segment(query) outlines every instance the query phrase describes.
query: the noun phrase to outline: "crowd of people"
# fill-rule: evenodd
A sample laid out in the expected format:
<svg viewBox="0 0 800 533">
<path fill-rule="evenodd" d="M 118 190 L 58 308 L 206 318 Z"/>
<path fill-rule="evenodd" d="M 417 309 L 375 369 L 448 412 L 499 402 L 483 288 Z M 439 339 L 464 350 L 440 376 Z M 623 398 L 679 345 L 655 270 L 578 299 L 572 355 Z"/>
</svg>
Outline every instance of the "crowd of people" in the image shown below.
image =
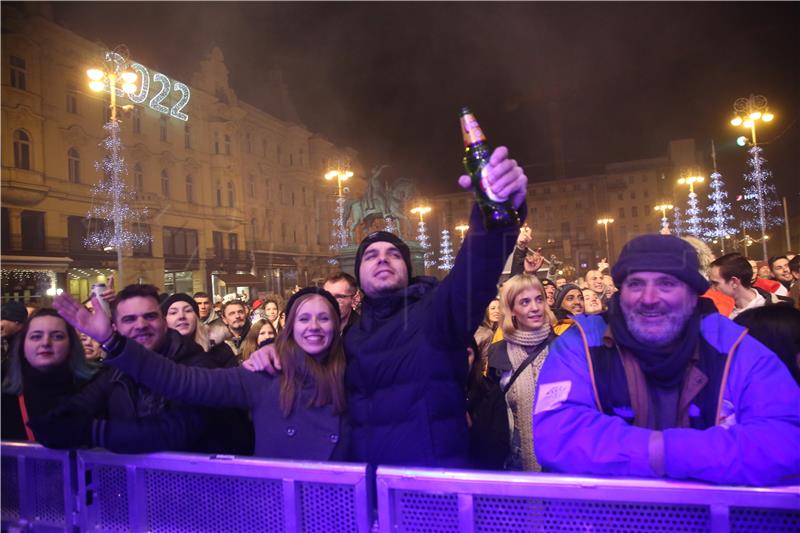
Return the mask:
<svg viewBox="0 0 800 533">
<path fill-rule="evenodd" d="M 355 258 L 355 276 L 340 272 L 317 287 L 298 288 L 285 303 L 275 298 L 247 302 L 233 298 L 215 305 L 207 293 L 165 295 L 152 285 L 132 285 L 79 302 L 64 293 L 54 298 L 53 307 L 29 311 L 17 301 L 2 306 L 2 439 L 34 441 L 53 448 L 101 447 L 116 452 L 192 451 L 290 459 L 345 461 L 395 465 L 693 479 L 715 483 L 757 485 L 798 484 L 800 471 L 800 256 L 788 252 L 759 265 L 736 253 L 715 257 L 703 241 L 664 234 L 638 236 L 627 243 L 612 266 L 604 260 L 580 278 L 570 279 L 543 268 L 541 252 L 530 249 L 534 231 L 526 226 L 486 229 L 477 206 L 451 272 L 442 280 L 414 275 L 409 247 L 393 233 L 378 231 L 362 239 Z M 486 181 L 525 218 L 527 177 L 503 147 L 492 154 Z M 510 277 L 501 272 L 509 254 L 513 256 Z"/>
</svg>

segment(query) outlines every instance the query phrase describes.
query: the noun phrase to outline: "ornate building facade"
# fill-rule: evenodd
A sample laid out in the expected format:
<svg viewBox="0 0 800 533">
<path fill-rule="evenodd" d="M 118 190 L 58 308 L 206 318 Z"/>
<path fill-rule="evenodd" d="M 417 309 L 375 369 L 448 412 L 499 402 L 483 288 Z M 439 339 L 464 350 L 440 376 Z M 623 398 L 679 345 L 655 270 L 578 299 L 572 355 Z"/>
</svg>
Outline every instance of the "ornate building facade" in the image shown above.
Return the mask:
<svg viewBox="0 0 800 533">
<path fill-rule="evenodd" d="M 128 229 L 150 235 L 150 244 L 124 248 L 124 279 L 115 281 L 118 288 L 134 281 L 152 283 L 168 292 L 207 291 L 218 296 L 237 291 L 254 298 L 258 292 L 284 293 L 296 285 L 310 284 L 330 273 L 331 221 L 334 215 L 336 187 L 322 178 L 332 166 L 347 165 L 358 176 L 364 175 L 354 149 L 338 146 L 302 126 L 279 72 L 274 72 L 267 88 L 268 111 L 239 100 L 231 86 L 222 51 L 214 46 L 188 82 L 191 98 L 181 111 L 189 117 L 184 121 L 145 100 L 138 104 L 124 96 L 117 101 L 124 155 L 128 170 L 125 183 L 134 195 L 133 207 L 147 212 Z M 104 282 L 117 271 L 117 251 L 85 245 L 85 236 L 109 221 L 86 217 L 100 199 L 91 192 L 101 175 L 94 167 L 106 150 L 99 145 L 106 135 L 103 126 L 109 119 L 109 93 L 90 93 L 85 70 L 101 63 L 105 48 L 64 28 L 31 9 L 10 7 L 3 9 L 2 64 L 2 297 L 37 302 L 49 292 L 61 289 L 85 299 L 93 283 Z M 157 74 L 149 68 L 150 96 L 155 95 L 158 81 L 171 77 L 169 73 Z M 177 96 L 171 94 L 162 101 L 175 109 Z M 353 195 L 362 187 L 359 179 L 352 182 Z"/>
</svg>

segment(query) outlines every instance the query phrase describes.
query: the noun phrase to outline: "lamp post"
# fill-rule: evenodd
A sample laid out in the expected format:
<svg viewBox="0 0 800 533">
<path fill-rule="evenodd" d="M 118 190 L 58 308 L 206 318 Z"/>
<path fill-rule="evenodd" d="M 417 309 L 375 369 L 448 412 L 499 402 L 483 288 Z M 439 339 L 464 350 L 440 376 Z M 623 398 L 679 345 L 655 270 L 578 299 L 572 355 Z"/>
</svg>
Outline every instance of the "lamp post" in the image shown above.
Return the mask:
<svg viewBox="0 0 800 533">
<path fill-rule="evenodd" d="M 342 184 L 354 175 L 352 171 L 337 169 L 329 170 L 324 176 L 325 180 L 329 181 L 337 179 L 336 212 L 333 219 L 332 230 L 332 240 L 330 248 L 334 254 L 340 253 L 344 248 L 348 246 L 348 234 L 344 219 L 345 207 L 345 203 L 344 190 Z M 331 264 L 335 264 L 338 260 L 332 256 L 329 261 Z"/>
<path fill-rule="evenodd" d="M 661 224 L 662 229 L 668 230 L 669 226 L 668 221 L 665 211 L 673 209 L 673 205 L 671 204 L 664 203 L 654 206 L 654 211 L 659 211 L 662 213 Z"/>
<path fill-rule="evenodd" d="M 606 260 L 609 261 L 611 256 L 610 252 L 608 230 L 608 225 L 615 222 L 613 218 L 602 218 L 597 220 L 597 225 L 603 225 L 604 229 L 605 238 L 606 256 Z"/>
<path fill-rule="evenodd" d="M 456 230 L 460 232 L 461 241 L 463 242 L 465 233 L 469 228 L 470 227 L 466 224 L 460 224 L 455 227 L 455 231 Z"/>
<path fill-rule="evenodd" d="M 759 120 L 768 124 L 774 119 L 774 115 L 768 110 L 768 100 L 762 95 L 755 95 L 751 94 L 748 98 L 738 98 L 733 105 L 735 116 L 729 122 L 735 127 L 742 127 L 750 130 L 751 142 L 752 146 L 749 150 L 751 157 L 751 166 L 753 167 L 752 182 L 755 195 L 758 223 L 760 227 L 763 259 L 767 261 L 767 238 L 766 234 L 767 218 L 766 177 L 762 171 L 761 166 L 762 160 L 760 156 L 761 149 L 757 144 L 756 126 Z M 740 144 L 745 145 L 746 141 Z"/>
<path fill-rule="evenodd" d="M 106 144 L 111 151 L 111 157 L 104 169 L 109 172 L 110 182 L 106 188 L 111 197 L 111 209 L 113 225 L 113 236 L 106 242 L 104 247 L 116 248 L 117 258 L 118 284 L 124 287 L 123 268 L 123 246 L 131 240 L 131 236 L 127 234 L 124 228 L 125 215 L 128 211 L 128 206 L 124 205 L 123 198 L 125 186 L 123 178 L 124 170 L 124 163 L 120 156 L 119 124 L 117 119 L 116 106 L 116 97 L 136 92 L 136 86 L 137 76 L 134 72 L 127 70 L 128 52 L 126 47 L 120 46 L 112 51 L 106 51 L 104 55 L 103 68 L 91 68 L 86 71 L 91 91 L 99 92 L 108 89 L 110 94 L 110 122 L 106 126 L 110 133 L 110 141 Z M 121 81 L 121 91 L 118 95 L 117 83 Z"/>
<path fill-rule="evenodd" d="M 426 226 L 424 220 L 424 215 L 431 212 L 432 208 L 428 206 L 418 206 L 411 209 L 410 213 L 419 215 L 419 218 L 417 240 L 424 251 L 423 259 L 425 268 L 429 268 L 435 265 L 430 248 L 431 246 L 427 235 Z"/>
<path fill-rule="evenodd" d="M 687 222 L 689 226 L 689 232 L 695 236 L 700 237 L 702 233 L 700 214 L 697 195 L 694 191 L 694 185 L 704 182 L 705 177 L 697 175 L 689 175 L 691 176 L 681 177 L 678 181 L 678 185 L 689 185 L 688 206 L 686 213 L 688 215 Z"/>
</svg>

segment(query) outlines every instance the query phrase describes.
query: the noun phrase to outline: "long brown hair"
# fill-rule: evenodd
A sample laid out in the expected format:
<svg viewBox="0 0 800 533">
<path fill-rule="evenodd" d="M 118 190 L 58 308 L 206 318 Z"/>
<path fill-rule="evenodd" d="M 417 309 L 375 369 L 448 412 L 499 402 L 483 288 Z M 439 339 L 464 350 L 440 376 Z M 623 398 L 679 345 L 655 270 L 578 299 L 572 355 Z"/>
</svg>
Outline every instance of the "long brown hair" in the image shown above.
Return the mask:
<svg viewBox="0 0 800 533">
<path fill-rule="evenodd" d="M 316 294 L 308 294 L 298 298 L 291 308 L 287 317 L 286 324 L 277 337 L 275 345 L 283 370 L 280 377 L 280 406 L 284 416 L 289 416 L 306 380 L 312 381 L 314 385 L 314 394 L 305 407 L 318 407 L 333 404 L 334 413 L 341 414 L 345 409 L 344 372 L 345 368 L 345 358 L 340 332 L 340 321 L 338 310 L 331 307 L 327 299 Z M 333 323 L 333 338 L 326 357 L 320 362 L 299 347 L 293 337 L 294 327 L 299 307 L 311 297 L 318 297 L 328 305 Z"/>
</svg>

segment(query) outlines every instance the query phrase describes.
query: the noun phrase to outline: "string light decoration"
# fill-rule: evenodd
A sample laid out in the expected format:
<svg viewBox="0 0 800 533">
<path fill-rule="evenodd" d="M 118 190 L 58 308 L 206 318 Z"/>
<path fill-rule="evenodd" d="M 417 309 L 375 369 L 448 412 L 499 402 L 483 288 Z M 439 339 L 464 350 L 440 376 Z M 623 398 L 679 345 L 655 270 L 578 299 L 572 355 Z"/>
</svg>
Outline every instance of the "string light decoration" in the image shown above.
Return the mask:
<svg viewBox="0 0 800 533">
<path fill-rule="evenodd" d="M 399 226 L 396 219 L 390 216 L 384 216 L 384 231 L 400 236 Z"/>
<path fill-rule="evenodd" d="M 346 198 L 342 195 L 336 197 L 336 208 L 332 223 L 330 251 L 334 255 L 328 259 L 329 264 L 334 265 L 338 264 L 338 260 L 336 257 L 343 249 L 349 245 L 349 235 L 345 223 L 345 208 Z"/>
<path fill-rule="evenodd" d="M 121 250 L 129 246 L 145 246 L 151 242 L 151 235 L 129 229 L 132 224 L 147 217 L 147 209 L 135 209 L 131 205 L 135 199 L 135 195 L 126 185 L 124 177 L 127 173 L 126 163 L 121 154 L 122 146 L 119 136 L 120 130 L 118 120 L 112 120 L 103 126 L 109 135 L 99 144 L 108 152 L 101 161 L 95 162 L 95 169 L 104 176 L 91 188 L 94 201 L 87 218 L 113 221 L 111 225 L 103 225 L 87 233 L 83 244 L 91 248 L 114 249 L 118 251 L 118 272 L 121 280 L 123 267 Z"/>
<path fill-rule="evenodd" d="M 411 214 L 418 214 L 420 218 L 418 225 L 417 241 L 423 250 L 424 252 L 423 259 L 425 269 L 431 268 L 436 266 L 434 256 L 424 220 L 424 215 L 431 211 L 431 207 L 425 206 L 419 206 L 411 209 Z"/>
<path fill-rule="evenodd" d="M 767 255 L 765 238 L 767 230 L 782 223 L 784 219 L 775 211 L 782 205 L 777 199 L 777 194 L 774 184 L 768 182 L 772 173 L 765 168 L 766 161 L 762 156 L 762 147 L 754 145 L 748 150 L 751 156 L 748 162 L 749 172 L 744 175 L 746 183 L 743 196 L 744 201 L 742 207 L 744 211 L 753 217 L 744 217 L 743 225 L 745 229 L 760 231 L 763 250 L 765 261 Z"/>
<path fill-rule="evenodd" d="M 676 237 L 681 237 L 683 233 L 683 228 L 682 211 L 680 207 L 675 206 L 673 209 L 673 232 Z"/>
<path fill-rule="evenodd" d="M 725 251 L 725 240 L 736 233 L 729 225 L 733 218 L 730 204 L 726 199 L 728 195 L 725 189 L 725 184 L 717 168 L 715 146 L 712 139 L 712 158 L 714 170 L 710 176 L 710 181 L 709 185 L 712 190 L 708 197 L 711 202 L 707 209 L 709 213 L 708 220 L 710 224 L 705 233 L 706 238 L 719 241 L 721 245 L 721 250 L 724 255 Z"/>
<path fill-rule="evenodd" d="M 448 271 L 453 268 L 454 262 L 453 250 L 450 236 L 450 232 L 445 228 L 441 233 L 439 261 L 439 270 Z"/>
<path fill-rule="evenodd" d="M 700 216 L 701 211 L 698 204 L 698 197 L 694 190 L 695 184 L 699 184 L 704 182 L 704 177 L 697 175 L 688 175 L 679 179 L 678 182 L 681 185 L 686 185 L 689 187 L 688 202 L 688 209 L 686 210 L 688 229 L 688 233 L 695 236 L 701 236 L 703 232 L 703 222 Z"/>
</svg>

